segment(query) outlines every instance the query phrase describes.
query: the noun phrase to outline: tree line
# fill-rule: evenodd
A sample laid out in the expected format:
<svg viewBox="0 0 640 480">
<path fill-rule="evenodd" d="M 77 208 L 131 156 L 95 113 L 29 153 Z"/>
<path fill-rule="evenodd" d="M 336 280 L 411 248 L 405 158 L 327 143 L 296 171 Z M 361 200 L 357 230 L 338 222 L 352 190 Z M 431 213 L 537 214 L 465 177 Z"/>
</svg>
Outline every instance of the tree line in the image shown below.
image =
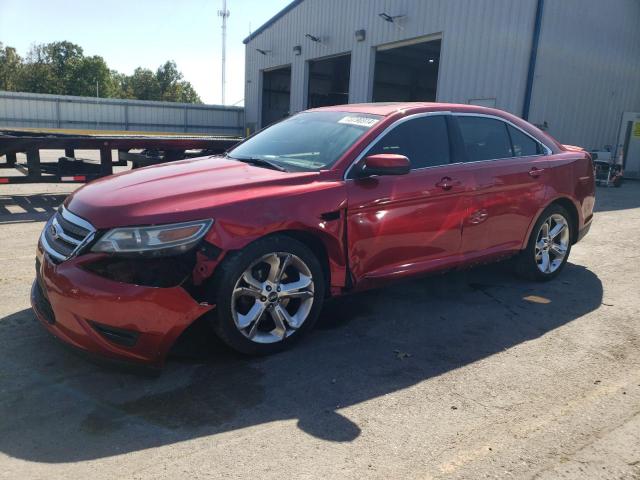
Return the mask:
<svg viewBox="0 0 640 480">
<path fill-rule="evenodd" d="M 171 60 L 166 62 L 155 71 L 140 67 L 136 68 L 132 75 L 123 74 L 109 68 L 104 59 L 99 55 L 85 56 L 82 46 L 66 41 L 43 44 L 34 44 L 23 59 L 14 48 L 0 43 L 0 90 L 22 92 L 86 96 L 96 96 L 96 85 L 100 97 L 107 98 L 133 99 L 193 103 L 203 103 L 190 82 L 185 81 L 175 62 Z"/>
</svg>

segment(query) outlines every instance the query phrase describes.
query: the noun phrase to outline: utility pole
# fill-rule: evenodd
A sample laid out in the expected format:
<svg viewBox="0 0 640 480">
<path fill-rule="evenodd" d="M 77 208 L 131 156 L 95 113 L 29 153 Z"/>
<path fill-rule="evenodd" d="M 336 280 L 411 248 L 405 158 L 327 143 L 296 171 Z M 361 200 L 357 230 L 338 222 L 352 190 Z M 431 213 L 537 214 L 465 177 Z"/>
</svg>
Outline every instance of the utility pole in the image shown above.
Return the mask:
<svg viewBox="0 0 640 480">
<path fill-rule="evenodd" d="M 96 130 L 100 129 L 99 128 L 99 83 L 97 77 L 96 79 Z"/>
<path fill-rule="evenodd" d="M 221 100 L 221 104 L 225 106 L 225 94 L 226 72 L 226 25 L 230 12 L 227 8 L 227 0 L 222 0 L 222 10 L 218 10 L 218 14 L 222 19 L 222 57 L 221 61 L 222 65 L 222 71 Z"/>
</svg>

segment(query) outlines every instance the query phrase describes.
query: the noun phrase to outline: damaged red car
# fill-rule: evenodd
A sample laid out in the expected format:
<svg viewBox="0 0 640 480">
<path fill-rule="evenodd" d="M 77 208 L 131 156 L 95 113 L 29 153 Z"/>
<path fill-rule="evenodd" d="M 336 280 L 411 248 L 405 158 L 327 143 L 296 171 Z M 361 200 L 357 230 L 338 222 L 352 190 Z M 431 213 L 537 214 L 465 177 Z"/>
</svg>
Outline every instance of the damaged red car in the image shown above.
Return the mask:
<svg viewBox="0 0 640 480">
<path fill-rule="evenodd" d="M 561 272 L 573 246 L 590 228 L 595 197 L 593 166 L 589 154 L 579 148 L 562 145 L 532 125 L 504 111 L 467 105 L 424 103 L 344 105 L 311 110 L 294 115 L 255 134 L 221 156 L 185 160 L 139 169 L 95 181 L 74 192 L 45 226 L 38 245 L 32 305 L 43 325 L 58 338 L 86 352 L 160 367 L 173 343 L 190 324 L 204 316 L 220 338 L 234 349 L 247 354 L 266 354 L 285 348 L 314 326 L 326 298 L 382 285 L 390 281 L 514 256 L 516 272 L 531 280 L 550 280 Z"/>
</svg>

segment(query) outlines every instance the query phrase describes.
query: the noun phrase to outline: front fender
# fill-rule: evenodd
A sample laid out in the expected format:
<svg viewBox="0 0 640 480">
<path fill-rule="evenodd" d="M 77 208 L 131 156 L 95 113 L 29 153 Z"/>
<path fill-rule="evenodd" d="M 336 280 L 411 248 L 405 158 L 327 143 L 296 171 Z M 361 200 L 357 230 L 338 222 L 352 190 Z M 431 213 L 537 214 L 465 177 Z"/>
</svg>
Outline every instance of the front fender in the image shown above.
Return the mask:
<svg viewBox="0 0 640 480">
<path fill-rule="evenodd" d="M 341 182 L 327 182 L 314 186 L 313 190 L 282 196 L 265 198 L 261 200 L 253 200 L 228 206 L 221 211 L 216 213 L 214 225 L 206 236 L 206 240 L 222 250 L 224 255 L 229 252 L 239 250 L 262 237 L 279 233 L 297 232 L 314 238 L 320 241 L 326 253 L 330 276 L 330 287 L 335 290 L 344 287 L 346 283 L 347 262 L 345 238 L 345 218 L 344 214 L 346 203 L 345 189 Z"/>
</svg>

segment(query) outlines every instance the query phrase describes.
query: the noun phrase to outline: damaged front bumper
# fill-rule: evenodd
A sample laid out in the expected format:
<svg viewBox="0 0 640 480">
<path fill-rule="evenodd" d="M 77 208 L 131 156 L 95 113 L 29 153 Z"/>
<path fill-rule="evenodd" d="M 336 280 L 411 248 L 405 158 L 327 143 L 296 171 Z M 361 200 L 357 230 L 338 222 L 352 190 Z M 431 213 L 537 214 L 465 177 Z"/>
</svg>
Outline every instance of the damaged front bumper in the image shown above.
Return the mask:
<svg viewBox="0 0 640 480">
<path fill-rule="evenodd" d="M 163 288 L 137 285 L 119 282 L 98 275 L 87 270 L 84 265 L 96 260 L 97 256 L 91 254 L 73 258 L 58 264 L 50 261 L 39 244 L 36 263 L 36 277 L 31 294 L 31 304 L 37 317 L 48 331 L 66 343 L 87 353 L 99 355 L 114 360 L 122 360 L 152 367 L 161 367 L 168 352 L 175 341 L 192 322 L 213 309 L 214 305 L 197 301 L 181 286 Z"/>
</svg>

